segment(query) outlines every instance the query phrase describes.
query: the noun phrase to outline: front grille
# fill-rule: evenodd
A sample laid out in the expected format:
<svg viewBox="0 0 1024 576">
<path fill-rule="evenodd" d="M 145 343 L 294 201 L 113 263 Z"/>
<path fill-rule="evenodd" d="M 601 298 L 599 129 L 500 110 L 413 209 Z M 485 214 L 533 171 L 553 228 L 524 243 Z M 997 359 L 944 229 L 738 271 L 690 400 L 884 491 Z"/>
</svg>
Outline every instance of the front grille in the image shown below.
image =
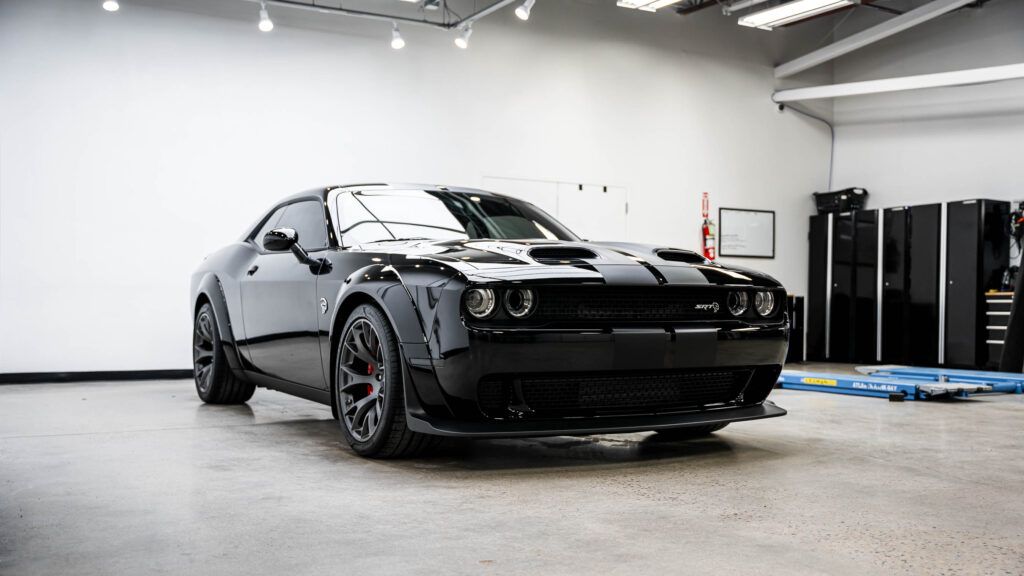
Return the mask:
<svg viewBox="0 0 1024 576">
<path fill-rule="evenodd" d="M 742 393 L 752 374 L 751 369 L 708 369 L 704 370 L 682 370 L 641 373 L 579 373 L 485 377 L 479 384 L 478 399 L 482 412 L 491 417 L 502 417 L 514 414 L 526 417 L 594 416 L 601 415 L 670 412 L 732 402 Z"/>
<path fill-rule="evenodd" d="M 690 287 L 622 287 L 600 286 L 596 287 L 549 287 L 538 290 L 538 307 L 533 316 L 533 321 L 597 321 L 610 320 L 633 321 L 667 321 L 724 318 L 729 317 L 725 304 L 726 291 L 702 289 Z"/>
</svg>

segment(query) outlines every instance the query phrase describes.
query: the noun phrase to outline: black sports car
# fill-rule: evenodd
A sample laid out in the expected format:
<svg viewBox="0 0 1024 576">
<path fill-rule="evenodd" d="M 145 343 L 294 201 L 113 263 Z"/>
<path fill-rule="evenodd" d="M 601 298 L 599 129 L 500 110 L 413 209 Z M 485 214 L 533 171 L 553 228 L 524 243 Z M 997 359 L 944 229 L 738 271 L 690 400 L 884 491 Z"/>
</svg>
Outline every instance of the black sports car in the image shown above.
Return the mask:
<svg viewBox="0 0 1024 576">
<path fill-rule="evenodd" d="M 359 455 L 389 457 L 413 454 L 440 436 L 499 437 L 602 433 L 650 430 L 681 438 L 708 434 L 732 422 L 784 415 L 785 411 L 766 400 L 777 379 L 787 350 L 788 329 L 783 287 L 768 275 L 716 264 L 691 251 L 655 246 L 584 241 L 530 203 L 480 190 L 414 185 L 361 184 L 313 190 L 291 196 L 272 208 L 235 243 L 209 255 L 191 279 L 194 371 L 198 396 L 210 403 L 245 403 L 258 385 L 330 405 L 348 442 Z"/>
</svg>

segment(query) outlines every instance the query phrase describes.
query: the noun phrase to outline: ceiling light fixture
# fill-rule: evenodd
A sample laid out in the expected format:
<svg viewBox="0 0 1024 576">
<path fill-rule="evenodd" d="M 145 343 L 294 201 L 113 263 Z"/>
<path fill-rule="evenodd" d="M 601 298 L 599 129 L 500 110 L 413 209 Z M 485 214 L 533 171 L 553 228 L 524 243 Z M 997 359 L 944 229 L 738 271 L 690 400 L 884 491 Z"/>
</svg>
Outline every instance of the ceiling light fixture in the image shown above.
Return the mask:
<svg viewBox="0 0 1024 576">
<path fill-rule="evenodd" d="M 523 4 L 516 8 L 515 13 L 517 17 L 521 20 L 526 21 L 529 19 L 531 10 L 536 0 L 526 0 Z"/>
<path fill-rule="evenodd" d="M 681 0 L 618 0 L 616 4 L 620 7 L 642 10 L 643 11 L 655 12 L 656 10 L 679 2 Z"/>
<path fill-rule="evenodd" d="M 103 9 L 109 12 L 115 12 L 119 10 L 119 2 L 116 0 L 104 0 L 101 5 Z"/>
<path fill-rule="evenodd" d="M 744 16 L 738 19 L 738 25 L 758 28 L 768 30 L 828 12 L 854 4 L 856 0 L 795 0 Z"/>
<path fill-rule="evenodd" d="M 260 5 L 260 13 L 259 11 L 260 18 L 258 26 L 259 30 L 263 32 L 271 32 L 275 26 L 269 16 L 265 3 L 261 0 Z"/>
<path fill-rule="evenodd" d="M 467 24 L 460 29 L 461 31 L 459 35 L 455 38 L 454 42 L 457 47 L 464 50 L 468 48 L 469 44 L 469 39 L 472 33 L 472 28 L 471 24 Z"/>
<path fill-rule="evenodd" d="M 406 43 L 401 34 L 397 22 L 393 22 L 392 37 L 390 45 L 392 49 L 396 50 L 400 50 L 405 47 Z"/>
</svg>

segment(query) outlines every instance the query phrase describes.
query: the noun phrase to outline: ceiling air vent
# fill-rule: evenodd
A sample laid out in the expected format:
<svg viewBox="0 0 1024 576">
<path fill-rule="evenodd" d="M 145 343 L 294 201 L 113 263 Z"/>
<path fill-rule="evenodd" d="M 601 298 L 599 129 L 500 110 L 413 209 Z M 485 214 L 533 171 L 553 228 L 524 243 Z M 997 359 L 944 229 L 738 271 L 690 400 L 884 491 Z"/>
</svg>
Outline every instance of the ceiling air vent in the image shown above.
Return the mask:
<svg viewBox="0 0 1024 576">
<path fill-rule="evenodd" d="M 661 259 L 666 261 L 681 262 L 692 264 L 705 264 L 706 260 L 703 256 L 693 251 L 676 249 L 659 249 L 654 252 Z"/>
<path fill-rule="evenodd" d="M 529 255 L 539 262 L 546 264 L 575 263 L 581 260 L 598 258 L 596 254 L 590 250 L 584 248 L 572 247 L 538 247 L 530 250 Z"/>
</svg>

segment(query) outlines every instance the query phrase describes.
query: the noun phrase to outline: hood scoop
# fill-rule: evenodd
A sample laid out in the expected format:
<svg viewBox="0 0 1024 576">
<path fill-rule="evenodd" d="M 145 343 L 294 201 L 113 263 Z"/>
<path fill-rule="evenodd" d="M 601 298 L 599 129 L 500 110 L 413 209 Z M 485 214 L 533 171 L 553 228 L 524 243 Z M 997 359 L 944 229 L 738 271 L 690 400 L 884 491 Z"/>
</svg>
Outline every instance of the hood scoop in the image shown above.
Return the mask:
<svg viewBox="0 0 1024 576">
<path fill-rule="evenodd" d="M 654 252 L 661 259 L 667 261 L 688 263 L 689 264 L 706 264 L 707 260 L 701 255 L 692 251 L 676 249 L 659 249 Z"/>
<path fill-rule="evenodd" d="M 594 259 L 598 257 L 596 253 L 586 248 L 557 246 L 550 246 L 546 247 L 538 247 L 531 249 L 528 253 L 530 257 L 540 263 L 547 264 L 577 264 L 586 259 Z"/>
</svg>

